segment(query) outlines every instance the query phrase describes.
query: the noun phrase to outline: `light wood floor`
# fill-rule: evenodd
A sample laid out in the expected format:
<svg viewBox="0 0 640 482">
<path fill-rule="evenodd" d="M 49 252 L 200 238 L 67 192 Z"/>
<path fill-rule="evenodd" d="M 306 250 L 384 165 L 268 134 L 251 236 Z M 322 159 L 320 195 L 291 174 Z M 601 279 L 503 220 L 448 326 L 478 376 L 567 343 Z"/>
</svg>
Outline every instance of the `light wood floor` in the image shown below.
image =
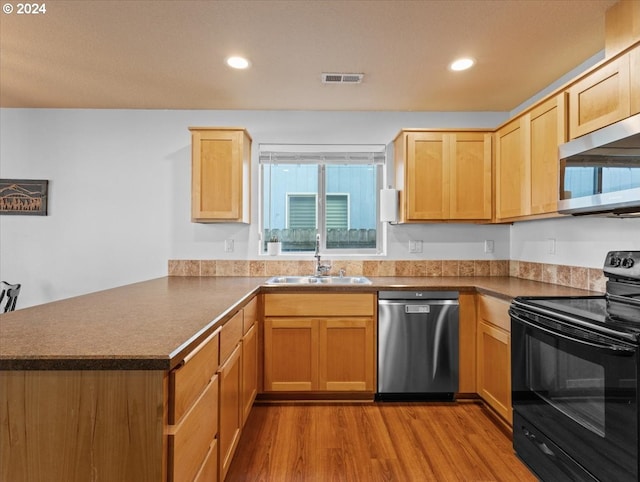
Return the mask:
<svg viewBox="0 0 640 482">
<path fill-rule="evenodd" d="M 458 403 L 429 404 L 407 403 L 357 403 L 307 404 L 303 403 L 259 404 L 254 407 L 246 425 L 226 481 L 302 481 L 306 482 L 333 481 L 371 482 L 376 481 L 533 481 L 537 480 L 514 455 L 510 439 L 489 417 L 480 403 L 466 401 Z"/>
</svg>

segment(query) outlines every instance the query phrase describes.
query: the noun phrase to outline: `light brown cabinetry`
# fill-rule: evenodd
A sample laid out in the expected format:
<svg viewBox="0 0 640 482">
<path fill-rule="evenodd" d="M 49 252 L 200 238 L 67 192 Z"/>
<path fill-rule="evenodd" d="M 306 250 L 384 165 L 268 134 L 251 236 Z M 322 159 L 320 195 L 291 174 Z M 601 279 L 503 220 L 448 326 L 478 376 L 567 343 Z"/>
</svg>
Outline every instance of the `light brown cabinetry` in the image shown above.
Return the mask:
<svg viewBox="0 0 640 482">
<path fill-rule="evenodd" d="M 192 143 L 192 222 L 250 222 L 250 187 L 251 138 L 246 130 L 240 128 L 198 127 L 191 127 Z"/>
<path fill-rule="evenodd" d="M 529 111 L 505 125 L 496 132 L 496 220 L 501 221 L 535 215 L 549 215 L 557 212 L 558 188 L 558 146 L 566 141 L 565 124 L 566 126 L 565 99 L 563 94 L 559 94 L 537 105 Z"/>
<path fill-rule="evenodd" d="M 264 306 L 264 386 L 266 392 L 295 392 L 332 391 L 373 392 L 375 369 L 375 295 L 367 293 L 346 294 L 342 293 L 274 293 L 265 295 Z"/>
<path fill-rule="evenodd" d="M 243 312 L 240 311 L 222 327 L 220 334 L 220 356 L 221 362 L 218 374 L 220 381 L 219 414 L 220 425 L 219 430 L 219 480 L 223 481 L 229 468 L 239 440 L 243 424 L 243 411 L 242 388 L 243 375 L 242 368 L 242 350 Z"/>
<path fill-rule="evenodd" d="M 568 91 L 569 99 L 569 131 L 571 140 L 578 137 L 630 116 L 630 84 L 629 55 L 622 55 L 599 68 L 570 87 Z"/>
<path fill-rule="evenodd" d="M 168 376 L 166 371 L 146 370 L 18 370 L 14 371 L 0 371 L 0 481 L 50 481 L 83 482 L 94 480 L 130 482 L 154 482 L 167 479 L 166 455 L 167 443 L 166 429 Z"/>
<path fill-rule="evenodd" d="M 507 302 L 486 295 L 477 295 L 477 387 L 478 393 L 486 403 L 510 425 L 512 425 L 510 345 L 510 321 Z"/>
<path fill-rule="evenodd" d="M 522 216 L 528 214 L 531 181 L 528 157 L 530 135 L 528 122 L 524 115 L 511 121 L 496 132 L 496 218 L 499 220 Z"/>
<path fill-rule="evenodd" d="M 258 338 L 258 298 L 256 297 L 244 307 L 243 324 L 242 353 L 243 360 L 242 367 L 242 421 L 244 426 L 248 417 L 258 392 L 258 378 L 261 367 L 258 361 L 258 351 L 259 347 Z"/>
<path fill-rule="evenodd" d="M 373 319 L 367 315 L 363 317 L 333 317 L 325 319 L 319 321 L 318 386 L 319 391 L 374 391 L 374 334 Z"/>
<path fill-rule="evenodd" d="M 205 464 L 217 466 L 217 449 L 215 455 L 211 455 L 210 451 L 217 448 L 218 420 L 218 403 L 219 389 L 217 376 L 219 349 L 219 340 L 217 331 L 185 358 L 182 364 L 176 369 L 170 372 L 169 383 L 168 470 L 169 480 L 175 482 L 192 480 L 202 471 Z"/>
<path fill-rule="evenodd" d="M 640 45 L 639 45 L 629 53 L 630 57 L 630 83 L 631 81 L 630 90 L 630 100 L 631 98 L 630 114 L 633 115 L 640 113 Z M 640 21 L 638 21 L 639 25 Z"/>
<path fill-rule="evenodd" d="M 531 183 L 529 213 L 533 215 L 553 213 L 557 212 L 559 193 L 558 147 L 566 141 L 566 123 L 565 98 L 562 93 L 548 99 L 531 110 L 528 115 L 530 142 L 528 143 L 530 150 L 530 179 Z"/>
<path fill-rule="evenodd" d="M 613 4 L 606 12 L 605 19 L 605 56 L 608 58 L 613 56 L 624 50 L 629 46 L 640 41 L 640 1 L 636 0 L 624 0 Z"/>
<path fill-rule="evenodd" d="M 476 394 L 476 309 L 475 294 L 471 293 L 459 293 L 459 385 L 458 392 L 461 394 Z"/>
<path fill-rule="evenodd" d="M 400 192 L 400 218 L 402 222 L 442 221 L 455 220 L 487 220 L 491 218 L 491 134 L 486 132 L 470 131 L 449 132 L 438 131 L 402 130 L 394 140 L 396 183 L 396 187 Z"/>
</svg>

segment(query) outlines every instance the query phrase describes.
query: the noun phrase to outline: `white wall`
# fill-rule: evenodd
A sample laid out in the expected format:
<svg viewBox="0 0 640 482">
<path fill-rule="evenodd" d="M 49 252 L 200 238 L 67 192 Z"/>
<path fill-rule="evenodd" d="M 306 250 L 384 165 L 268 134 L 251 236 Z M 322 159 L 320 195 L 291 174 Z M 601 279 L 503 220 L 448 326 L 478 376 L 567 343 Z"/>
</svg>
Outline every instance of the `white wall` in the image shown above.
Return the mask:
<svg viewBox="0 0 640 482">
<path fill-rule="evenodd" d="M 254 167 L 259 143 L 351 143 L 388 144 L 403 127 L 493 127 L 506 119 L 506 113 L 423 113 L 377 112 L 355 113 L 276 111 L 155 111 L 35 109 L 0 109 L 0 178 L 48 179 L 50 183 L 49 216 L 0 216 L 0 279 L 24 284 L 17 306 L 24 307 L 133 282 L 166 275 L 168 259 L 258 258 L 257 194 L 253 196 L 252 214 L 254 222 L 251 226 L 228 224 L 194 224 L 190 222 L 190 141 L 189 126 L 244 126 L 254 138 Z M 425 245 L 424 257 L 478 258 L 481 238 L 490 236 L 498 241 L 495 257 L 508 257 L 508 230 L 500 226 L 484 227 L 481 234 L 472 226 L 445 226 L 427 227 L 415 237 L 433 242 L 433 249 Z M 407 258 L 408 234 L 422 228 L 393 227 L 389 251 L 392 257 Z M 234 253 L 224 253 L 225 239 L 234 239 Z M 253 168 L 253 186 L 258 186 L 258 169 Z"/>
<path fill-rule="evenodd" d="M 563 216 L 562 218 L 514 223 L 511 228 L 510 239 L 511 259 L 544 263 L 601 268 L 607 252 L 611 250 L 640 250 L 640 219 L 573 216 Z M 553 245 L 555 245 L 555 253 L 550 252 Z"/>
<path fill-rule="evenodd" d="M 277 111 L 146 111 L 35 109 L 0 109 L 0 178 L 47 179 L 51 182 L 49 216 L 0 216 L 0 279 L 23 283 L 18 308 L 166 275 L 168 259 L 258 259 L 257 194 L 252 197 L 252 225 L 220 224 L 192 224 L 190 220 L 190 126 L 246 126 L 254 140 L 253 186 L 258 187 L 257 151 L 259 143 L 345 143 L 388 144 L 402 128 L 473 127 L 492 128 L 506 120 L 506 113 L 316 112 Z M 639 249 L 640 220 L 568 219 L 530 222 L 507 225 L 432 224 L 388 227 L 388 259 L 512 259 L 598 267 L 606 249 Z M 408 240 L 423 240 L 423 254 L 409 254 Z M 556 238 L 557 254 L 552 257 L 545 254 L 546 238 Z M 234 239 L 234 253 L 224 253 L 224 240 Z M 494 254 L 484 253 L 484 240 L 494 240 Z"/>
</svg>

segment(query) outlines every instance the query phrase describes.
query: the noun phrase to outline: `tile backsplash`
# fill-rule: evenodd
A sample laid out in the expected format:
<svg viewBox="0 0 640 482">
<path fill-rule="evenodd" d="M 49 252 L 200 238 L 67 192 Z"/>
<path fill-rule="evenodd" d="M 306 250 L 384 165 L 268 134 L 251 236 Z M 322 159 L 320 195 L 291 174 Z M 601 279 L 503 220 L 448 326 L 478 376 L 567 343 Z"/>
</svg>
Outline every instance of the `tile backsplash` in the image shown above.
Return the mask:
<svg viewBox="0 0 640 482">
<path fill-rule="evenodd" d="M 600 269 L 509 260 L 367 260 L 363 261 L 335 260 L 332 263 L 332 274 L 338 274 L 340 269 L 344 269 L 347 275 L 379 277 L 390 276 L 414 276 L 435 277 L 458 276 L 509 276 L 595 291 L 604 292 L 606 279 Z M 254 276 L 258 277 L 282 275 L 296 275 L 313 274 L 315 261 L 301 260 L 168 260 L 168 276 Z"/>
</svg>

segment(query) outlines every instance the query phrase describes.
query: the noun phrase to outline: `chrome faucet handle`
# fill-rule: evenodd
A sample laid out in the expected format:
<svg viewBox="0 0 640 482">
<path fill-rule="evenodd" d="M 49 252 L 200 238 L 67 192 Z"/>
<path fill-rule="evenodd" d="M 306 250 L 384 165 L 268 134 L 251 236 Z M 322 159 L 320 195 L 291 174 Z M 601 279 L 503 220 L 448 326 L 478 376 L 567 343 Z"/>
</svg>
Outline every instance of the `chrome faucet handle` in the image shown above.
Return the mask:
<svg viewBox="0 0 640 482">
<path fill-rule="evenodd" d="M 316 268 L 316 276 L 322 276 L 326 275 L 330 272 L 331 268 L 331 264 L 318 264 Z"/>
<path fill-rule="evenodd" d="M 346 275 L 346 270 L 343 268 L 342 267 L 339 271 L 339 277 L 342 278 Z"/>
</svg>

